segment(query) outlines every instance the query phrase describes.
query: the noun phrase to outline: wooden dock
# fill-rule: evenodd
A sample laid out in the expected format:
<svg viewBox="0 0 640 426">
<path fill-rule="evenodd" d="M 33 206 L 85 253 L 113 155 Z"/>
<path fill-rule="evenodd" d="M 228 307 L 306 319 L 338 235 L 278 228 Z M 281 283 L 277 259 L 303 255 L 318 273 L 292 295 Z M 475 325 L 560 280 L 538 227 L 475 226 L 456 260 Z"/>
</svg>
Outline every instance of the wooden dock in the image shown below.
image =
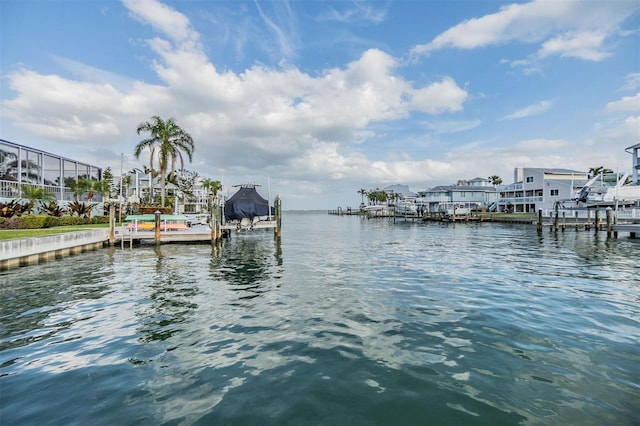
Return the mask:
<svg viewBox="0 0 640 426">
<path fill-rule="evenodd" d="M 155 225 L 151 230 L 137 226 L 115 227 L 115 217 L 113 207 L 110 212 L 110 221 L 111 225 L 109 241 L 112 245 L 119 244 L 124 248 L 125 244 L 132 248 L 134 243 L 139 244 L 143 242 L 159 244 L 166 243 L 214 243 L 225 237 L 230 237 L 233 232 L 237 233 L 256 230 L 273 229 L 275 238 L 281 238 L 282 214 L 282 206 L 281 201 L 277 196 L 274 205 L 275 215 L 267 218 L 269 220 L 261 220 L 254 222 L 247 219 L 246 223 L 242 221 L 232 224 L 223 222 L 222 212 L 220 206 L 214 206 L 210 216 L 211 222 L 207 225 L 197 225 L 187 229 L 166 226 L 161 224 L 160 213 L 155 214 Z"/>
<path fill-rule="evenodd" d="M 629 233 L 629 238 L 637 238 L 640 234 L 640 223 L 632 223 L 630 224 L 616 224 L 612 226 L 612 230 L 614 234 L 614 237 L 618 237 L 618 233 L 622 232 L 623 233 Z"/>
<path fill-rule="evenodd" d="M 328 214 L 331 215 L 336 215 L 340 216 L 345 215 L 349 216 L 356 215 L 363 215 L 366 213 L 358 209 L 353 209 L 350 207 L 344 208 L 338 207 L 337 209 L 333 210 L 328 210 Z"/>
</svg>

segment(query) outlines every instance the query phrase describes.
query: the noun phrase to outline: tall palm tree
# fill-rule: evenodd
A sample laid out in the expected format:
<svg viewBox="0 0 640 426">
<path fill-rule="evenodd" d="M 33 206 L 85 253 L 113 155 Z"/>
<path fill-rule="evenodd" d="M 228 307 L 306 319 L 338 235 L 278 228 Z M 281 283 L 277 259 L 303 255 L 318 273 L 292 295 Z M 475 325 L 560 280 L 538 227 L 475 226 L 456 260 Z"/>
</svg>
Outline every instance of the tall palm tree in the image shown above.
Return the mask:
<svg viewBox="0 0 640 426">
<path fill-rule="evenodd" d="M 209 209 L 212 207 L 213 201 L 216 197 L 218 192 L 222 189 L 222 185 L 220 181 L 215 181 L 207 178 L 202 181 L 202 187 L 208 190 L 207 204 Z"/>
<path fill-rule="evenodd" d="M 368 195 L 366 190 L 363 188 L 362 188 L 356 192 L 361 195 L 361 204 L 364 204 L 364 197 Z"/>
<path fill-rule="evenodd" d="M 174 119 L 170 118 L 166 121 L 158 116 L 153 116 L 150 122 L 144 122 L 139 124 L 137 128 L 137 133 L 147 132 L 151 135 L 136 145 L 134 154 L 137 159 L 145 148 L 149 148 L 151 152 L 150 155 L 150 165 L 152 169 L 155 161 L 157 161 L 159 170 L 161 189 L 161 207 L 165 206 L 165 189 L 167 170 L 174 171 L 178 160 L 183 170 L 184 164 L 182 152 L 186 153 L 191 163 L 194 149 L 194 143 L 192 138 L 189 134 L 176 124 Z"/>
</svg>

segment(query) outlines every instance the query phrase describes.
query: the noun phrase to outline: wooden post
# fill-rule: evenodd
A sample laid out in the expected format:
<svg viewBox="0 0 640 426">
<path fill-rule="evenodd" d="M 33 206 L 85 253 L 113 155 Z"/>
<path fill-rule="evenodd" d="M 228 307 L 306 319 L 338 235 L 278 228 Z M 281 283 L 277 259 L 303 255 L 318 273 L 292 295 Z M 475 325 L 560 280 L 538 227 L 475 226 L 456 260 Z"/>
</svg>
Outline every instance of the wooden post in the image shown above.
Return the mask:
<svg viewBox="0 0 640 426">
<path fill-rule="evenodd" d="M 219 205 L 214 205 L 211 210 L 210 215 L 211 237 L 212 242 L 217 242 L 221 239 L 222 235 L 221 228 L 221 209 Z"/>
<path fill-rule="evenodd" d="M 281 219 L 282 215 L 281 204 L 281 200 L 277 197 L 276 197 L 274 205 L 275 209 L 275 216 L 276 226 L 274 229 L 274 235 L 278 240 L 281 236 Z"/>
<path fill-rule="evenodd" d="M 542 231 L 543 224 L 542 220 L 543 221 L 542 209 L 539 209 L 538 212 L 537 230 L 538 232 Z"/>
<path fill-rule="evenodd" d="M 556 232 L 558 231 L 559 221 L 559 207 L 557 203 L 555 203 L 554 210 L 554 231 Z"/>
<path fill-rule="evenodd" d="M 595 233 L 597 234 L 599 226 L 600 226 L 600 211 L 601 210 L 597 209 L 595 211 Z"/>
<path fill-rule="evenodd" d="M 155 234 L 155 240 L 156 244 L 160 244 L 160 221 L 161 213 L 158 209 L 154 212 L 155 218 L 155 224 L 154 228 Z"/>
<path fill-rule="evenodd" d="M 217 233 L 217 218 L 215 213 L 216 207 L 217 206 L 212 206 L 209 212 L 210 216 L 210 223 L 211 233 L 211 241 L 212 243 L 216 242 L 218 238 Z"/>
<path fill-rule="evenodd" d="M 589 230 L 591 226 L 591 212 L 587 207 L 587 221 L 585 225 L 585 230 Z"/>
<path fill-rule="evenodd" d="M 115 207 L 112 203 L 109 207 L 109 220 L 110 226 L 109 239 L 109 243 L 112 247 L 113 246 L 115 242 Z"/>
<path fill-rule="evenodd" d="M 613 227 L 614 221 L 614 213 L 611 207 L 607 207 L 606 212 L 606 219 L 607 233 L 607 237 L 610 238 L 612 234 Z"/>
</svg>

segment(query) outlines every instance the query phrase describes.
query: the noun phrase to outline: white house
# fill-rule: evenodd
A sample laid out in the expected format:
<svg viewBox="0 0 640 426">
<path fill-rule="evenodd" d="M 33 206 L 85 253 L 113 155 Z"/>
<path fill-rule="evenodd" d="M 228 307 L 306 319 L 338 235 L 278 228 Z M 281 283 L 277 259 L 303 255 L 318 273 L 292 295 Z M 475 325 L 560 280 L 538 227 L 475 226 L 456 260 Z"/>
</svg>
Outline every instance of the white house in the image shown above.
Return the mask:
<svg viewBox="0 0 640 426">
<path fill-rule="evenodd" d="M 640 185 L 640 143 L 639 143 L 625 149 L 626 152 L 632 154 L 632 179 L 636 184 Z"/>
<path fill-rule="evenodd" d="M 416 203 L 425 207 L 426 211 L 438 211 L 441 205 L 447 203 L 461 203 L 475 205 L 482 207 L 487 207 L 496 201 L 498 194 L 496 188 L 490 185 L 490 180 L 481 178 L 476 178 L 469 181 L 460 181 L 455 185 L 451 185 L 439 186 L 418 192 Z"/>
<path fill-rule="evenodd" d="M 497 202 L 499 212 L 535 212 L 540 209 L 552 209 L 557 201 L 568 200 L 586 183 L 588 176 L 586 172 L 564 169 L 528 168 L 515 168 L 514 173 L 514 183 L 499 187 L 500 197 Z"/>
</svg>

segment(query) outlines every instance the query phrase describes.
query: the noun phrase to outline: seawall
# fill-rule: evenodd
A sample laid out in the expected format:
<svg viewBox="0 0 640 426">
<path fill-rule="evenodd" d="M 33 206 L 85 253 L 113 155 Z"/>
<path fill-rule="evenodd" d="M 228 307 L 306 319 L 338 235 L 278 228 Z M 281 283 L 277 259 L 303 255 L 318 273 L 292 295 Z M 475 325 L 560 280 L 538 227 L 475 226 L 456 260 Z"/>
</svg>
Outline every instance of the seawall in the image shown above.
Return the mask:
<svg viewBox="0 0 640 426">
<path fill-rule="evenodd" d="M 5 270 L 10 268 L 32 264 L 100 248 L 108 244 L 109 234 L 109 229 L 93 229 L 84 231 L 45 236 L 0 241 L 0 270 Z"/>
</svg>

